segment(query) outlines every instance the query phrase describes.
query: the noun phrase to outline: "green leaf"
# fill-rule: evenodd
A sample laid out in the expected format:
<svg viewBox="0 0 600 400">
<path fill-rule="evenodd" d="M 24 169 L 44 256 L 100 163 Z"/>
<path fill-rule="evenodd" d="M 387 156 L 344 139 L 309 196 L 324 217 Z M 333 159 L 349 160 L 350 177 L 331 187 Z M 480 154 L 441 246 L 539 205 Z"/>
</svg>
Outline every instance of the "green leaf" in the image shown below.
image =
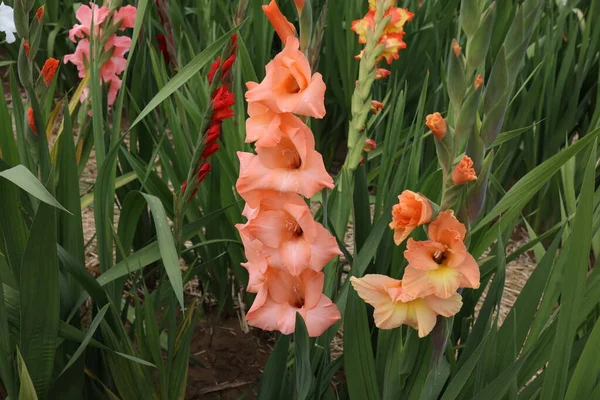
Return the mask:
<svg viewBox="0 0 600 400">
<path fill-rule="evenodd" d="M 8 320 L 8 316 L 6 308 L 2 277 L 0 273 L 0 379 L 3 383 L 7 391 L 8 395 L 12 397 L 16 396 L 16 385 L 13 368 L 14 356 L 14 347 L 9 335 Z"/>
<path fill-rule="evenodd" d="M 235 33 L 243 24 L 232 29 L 223 35 L 214 42 L 198 55 L 178 72 L 152 99 L 140 113 L 130 126 L 129 131 L 133 128 L 153 110 L 200 71 L 223 47 L 227 42 L 233 33 Z"/>
<path fill-rule="evenodd" d="M 345 325 L 344 340 L 345 357 L 344 362 L 349 394 L 351 399 L 372 400 L 376 400 L 380 399 L 380 395 L 377 383 L 377 378 L 371 343 L 365 304 L 361 300 L 353 288 L 349 290 L 347 301 Z"/>
<path fill-rule="evenodd" d="M 307 330 L 306 325 L 300 313 L 296 313 L 296 317 L 294 337 L 295 361 L 296 396 L 300 400 L 307 400 L 314 378 L 312 371 L 310 356 L 311 345 Z"/>
<path fill-rule="evenodd" d="M 160 254 L 168 277 L 177 299 L 182 309 L 185 309 L 183 294 L 183 284 L 181 271 L 181 267 L 175 244 L 169 223 L 163 205 L 157 197 L 139 192 L 136 192 L 143 196 L 150 208 L 157 232 L 157 238 Z"/>
<path fill-rule="evenodd" d="M 495 379 L 481 391 L 474 396 L 471 400 L 499 400 L 503 399 L 511 383 L 517 375 L 521 368 L 526 358 L 527 357 L 521 357 L 500 373 L 496 379 Z"/>
<path fill-rule="evenodd" d="M 78 348 L 72 356 L 66 366 L 62 369 L 61 375 L 67 371 L 83 353 L 89 344 L 92 338 L 104 317 L 107 311 L 111 304 L 106 304 L 103 308 L 99 310 L 89 327 L 85 337 Z"/>
<path fill-rule="evenodd" d="M 24 360 L 19 350 L 17 348 L 17 361 L 20 383 L 21 381 L 20 387 L 18 400 L 37 400 L 38 398 L 36 391 Z"/>
<path fill-rule="evenodd" d="M 600 348 L 600 320 L 597 320 L 584 348 L 584 349 L 571 378 L 565 398 L 565 400 L 590 399 L 594 399 L 593 395 L 594 385 L 597 381 L 598 376 L 600 372 L 600 363 L 597 362 L 597 349 Z"/>
<path fill-rule="evenodd" d="M 457 399 L 478 363 L 483 351 L 486 347 L 488 336 L 485 336 L 477 348 L 464 363 L 452 378 L 445 390 L 441 400 L 453 400 Z"/>
<path fill-rule="evenodd" d="M 21 266 L 20 277 L 20 348 L 24 359 L 27 365 L 37 392 L 41 399 L 46 397 L 51 383 L 60 319 L 60 302 L 58 260 L 56 244 L 56 210 L 49 205 L 42 203 L 39 207 L 32 225 Z"/>
<path fill-rule="evenodd" d="M 278 340 L 266 364 L 261 382 L 258 396 L 258 400 L 277 400 L 281 399 L 282 390 L 285 383 L 285 378 L 287 367 L 288 352 L 290 337 L 289 335 L 281 335 Z"/>
<path fill-rule="evenodd" d="M 18 165 L 14 167 L 0 172 L 0 176 L 10 181 L 43 202 L 66 212 L 70 214 L 70 212 L 66 209 L 55 199 L 35 176 L 23 165 Z"/>
<path fill-rule="evenodd" d="M 568 263 L 564 275 L 561 296 L 562 301 L 558 318 L 558 325 L 552 348 L 552 354 L 547 368 L 541 395 L 541 400 L 554 399 L 562 399 L 565 393 L 572 347 L 578 327 L 576 321 L 578 317 L 578 311 L 582 305 L 584 293 L 585 278 L 588 270 L 590 248 L 592 239 L 594 207 L 594 191 L 596 152 L 596 140 L 590 148 L 590 152 L 579 198 L 576 215 L 573 224 L 573 228 L 568 251 Z"/>
</svg>

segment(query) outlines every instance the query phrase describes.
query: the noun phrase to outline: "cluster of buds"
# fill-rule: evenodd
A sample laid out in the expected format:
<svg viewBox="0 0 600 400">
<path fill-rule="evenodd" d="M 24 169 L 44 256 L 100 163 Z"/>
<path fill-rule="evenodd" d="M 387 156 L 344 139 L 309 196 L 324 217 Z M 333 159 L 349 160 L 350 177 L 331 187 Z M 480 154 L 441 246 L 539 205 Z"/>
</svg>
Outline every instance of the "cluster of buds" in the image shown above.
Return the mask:
<svg viewBox="0 0 600 400">
<path fill-rule="evenodd" d="M 359 78 L 356 82 L 356 86 L 352 101 L 352 117 L 349 128 L 348 141 L 349 152 L 344 166 L 346 170 L 352 170 L 362 163 L 362 153 L 366 139 L 365 126 L 369 111 L 378 114 L 384 107 L 384 103 L 371 99 L 371 88 L 374 80 L 384 79 L 390 76 L 391 71 L 377 66 L 384 58 L 389 65 L 394 60 L 399 58 L 399 51 L 407 47 L 403 39 L 405 33 L 404 24 L 413 19 L 414 14 L 404 8 L 396 7 L 396 0 L 369 0 L 369 9 L 366 15 L 361 19 L 353 21 L 351 28 L 358 36 L 358 42 L 366 45 L 355 58 L 360 60 Z"/>
<path fill-rule="evenodd" d="M 190 172 L 190 176 L 194 181 L 194 187 L 191 193 L 187 199 L 190 200 L 194 197 L 200 184 L 211 170 L 211 165 L 208 158 L 218 151 L 220 147 L 218 140 L 221 134 L 223 121 L 234 116 L 232 108 L 235 103 L 235 95 L 228 89 L 230 72 L 236 58 L 237 46 L 237 35 L 234 34 L 226 51 L 227 55 L 223 63 L 220 55 L 212 64 L 207 75 L 208 82 L 211 86 L 210 119 L 209 117 L 207 127 L 201 138 L 201 142 L 194 152 L 194 159 L 192 160 L 194 167 Z M 181 188 L 181 193 L 185 198 L 188 188 L 188 180 L 185 180 Z"/>
</svg>

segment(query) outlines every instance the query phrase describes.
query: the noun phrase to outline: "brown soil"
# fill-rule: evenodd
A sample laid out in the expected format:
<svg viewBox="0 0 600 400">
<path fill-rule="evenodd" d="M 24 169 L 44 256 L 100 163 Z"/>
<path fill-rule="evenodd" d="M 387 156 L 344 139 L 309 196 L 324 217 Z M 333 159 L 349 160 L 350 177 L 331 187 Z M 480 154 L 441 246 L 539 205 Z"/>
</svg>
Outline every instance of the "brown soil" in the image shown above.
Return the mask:
<svg viewBox="0 0 600 400">
<path fill-rule="evenodd" d="M 199 323 L 195 329 L 191 347 L 191 362 L 189 368 L 186 399 L 230 400 L 237 399 L 255 399 L 257 395 L 259 382 L 265 365 L 272 348 L 272 335 L 253 329 L 248 334 L 242 331 L 239 320 L 235 317 L 211 323 L 207 322 Z"/>
</svg>

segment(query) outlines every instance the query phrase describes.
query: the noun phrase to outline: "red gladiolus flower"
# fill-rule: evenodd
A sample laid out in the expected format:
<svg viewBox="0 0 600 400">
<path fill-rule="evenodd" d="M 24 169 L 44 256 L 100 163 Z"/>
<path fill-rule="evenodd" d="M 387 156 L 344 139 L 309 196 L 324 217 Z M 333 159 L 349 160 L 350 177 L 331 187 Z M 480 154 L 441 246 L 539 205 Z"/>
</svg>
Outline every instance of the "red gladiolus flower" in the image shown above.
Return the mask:
<svg viewBox="0 0 600 400">
<path fill-rule="evenodd" d="M 210 162 L 206 162 L 201 166 L 195 174 L 196 177 L 196 181 L 197 185 L 201 185 L 200 184 L 205 178 L 211 170 L 211 166 Z M 182 184 L 181 191 L 182 195 L 186 192 L 187 188 L 187 183 L 186 181 Z M 191 195 L 189 199 L 191 201 L 192 198 L 194 198 L 198 191 L 197 187 Z"/>
<path fill-rule="evenodd" d="M 229 92 L 225 84 L 224 84 L 218 88 L 213 95 L 213 113 L 211 118 L 211 122 L 221 121 L 228 118 L 232 117 L 234 114 L 230 107 L 232 107 L 235 103 L 235 96 L 233 93 Z"/>
</svg>

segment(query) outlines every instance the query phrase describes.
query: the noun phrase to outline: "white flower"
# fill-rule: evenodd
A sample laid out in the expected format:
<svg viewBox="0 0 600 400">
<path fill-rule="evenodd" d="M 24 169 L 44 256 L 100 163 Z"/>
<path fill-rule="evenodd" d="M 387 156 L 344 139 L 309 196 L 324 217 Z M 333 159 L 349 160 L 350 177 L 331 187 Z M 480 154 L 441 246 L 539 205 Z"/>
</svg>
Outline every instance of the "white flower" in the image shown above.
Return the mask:
<svg viewBox="0 0 600 400">
<path fill-rule="evenodd" d="M 6 35 L 6 39 L 7 43 L 13 43 L 16 39 L 14 33 L 16 33 L 16 29 L 14 21 L 14 15 L 13 8 L 6 5 L 2 2 L 0 5 L 0 32 L 4 32 Z"/>
</svg>

